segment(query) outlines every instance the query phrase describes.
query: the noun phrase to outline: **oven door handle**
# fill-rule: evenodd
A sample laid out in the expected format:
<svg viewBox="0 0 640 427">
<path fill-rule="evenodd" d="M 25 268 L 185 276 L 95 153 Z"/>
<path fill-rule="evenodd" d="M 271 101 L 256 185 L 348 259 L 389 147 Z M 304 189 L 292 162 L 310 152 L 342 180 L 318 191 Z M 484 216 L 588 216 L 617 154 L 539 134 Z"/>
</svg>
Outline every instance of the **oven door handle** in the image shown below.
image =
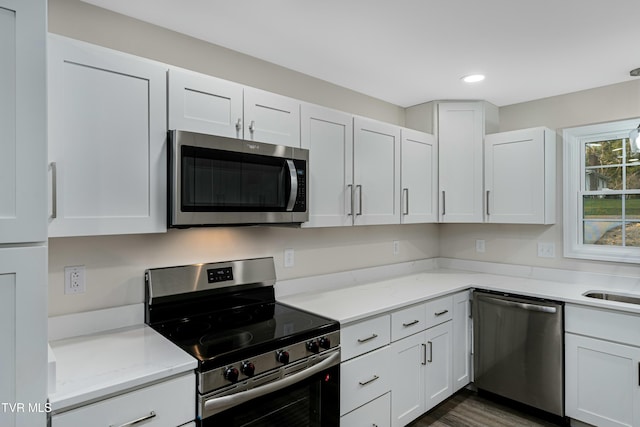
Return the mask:
<svg viewBox="0 0 640 427">
<path fill-rule="evenodd" d="M 288 202 L 286 209 L 287 212 L 293 211 L 297 197 L 298 189 L 298 182 L 297 171 L 293 160 L 286 159 L 286 163 L 289 174 L 290 182 L 290 194 Z"/>
<path fill-rule="evenodd" d="M 215 397 L 205 401 L 203 407 L 202 419 L 258 397 L 266 395 L 294 384 L 323 371 L 332 366 L 337 365 L 340 361 L 340 352 L 338 351 L 329 356 L 324 360 L 304 370 L 286 377 L 280 380 L 239 393 L 221 397 Z"/>
</svg>

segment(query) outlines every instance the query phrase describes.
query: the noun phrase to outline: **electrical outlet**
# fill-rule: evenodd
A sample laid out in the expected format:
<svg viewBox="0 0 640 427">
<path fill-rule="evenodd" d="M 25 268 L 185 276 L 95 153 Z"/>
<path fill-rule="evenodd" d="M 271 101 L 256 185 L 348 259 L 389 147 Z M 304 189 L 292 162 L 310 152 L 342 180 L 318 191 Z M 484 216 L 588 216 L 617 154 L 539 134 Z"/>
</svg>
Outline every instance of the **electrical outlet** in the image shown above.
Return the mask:
<svg viewBox="0 0 640 427">
<path fill-rule="evenodd" d="M 393 247 L 392 252 L 393 250 L 393 255 L 398 255 L 400 251 L 400 246 L 399 241 L 395 240 L 393 242 Z"/>
<path fill-rule="evenodd" d="M 545 243 L 539 242 L 537 248 L 537 255 L 538 257 L 547 258 L 554 258 L 555 256 L 555 244 L 553 243 Z"/>
<path fill-rule="evenodd" d="M 86 291 L 85 274 L 85 266 L 70 266 L 64 268 L 65 278 L 65 294 L 74 294 L 83 293 Z"/>
<path fill-rule="evenodd" d="M 290 248 L 284 250 L 284 266 L 285 268 L 289 268 L 294 267 L 295 264 L 294 249 Z"/>
<path fill-rule="evenodd" d="M 485 240 L 481 239 L 477 239 L 479 240 L 476 240 L 476 252 L 480 253 L 484 253 L 486 248 L 485 245 Z"/>
</svg>

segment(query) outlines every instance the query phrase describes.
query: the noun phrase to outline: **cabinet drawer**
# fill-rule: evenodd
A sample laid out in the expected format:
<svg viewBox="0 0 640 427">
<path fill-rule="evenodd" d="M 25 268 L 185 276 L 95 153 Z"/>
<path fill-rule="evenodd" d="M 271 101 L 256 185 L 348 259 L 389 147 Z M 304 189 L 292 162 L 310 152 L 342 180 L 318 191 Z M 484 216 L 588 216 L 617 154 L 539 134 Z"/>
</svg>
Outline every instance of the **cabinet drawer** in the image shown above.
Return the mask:
<svg viewBox="0 0 640 427">
<path fill-rule="evenodd" d="M 390 379 L 391 367 L 391 354 L 390 347 L 387 346 L 341 364 L 340 393 L 341 398 L 340 409 L 341 416 L 361 406 L 377 397 L 390 391 L 391 383 Z"/>
<path fill-rule="evenodd" d="M 387 345 L 390 341 L 390 315 L 385 315 L 341 328 L 342 361 L 344 361 L 367 352 Z"/>
<path fill-rule="evenodd" d="M 395 341 L 426 329 L 426 308 L 425 304 L 418 305 L 406 308 L 391 314 L 391 340 Z"/>
<path fill-rule="evenodd" d="M 342 417 L 340 423 L 341 427 L 369 427 L 373 426 L 382 427 L 390 427 L 390 393 L 387 393 L 382 396 L 347 414 Z"/>
<path fill-rule="evenodd" d="M 426 324 L 427 328 L 440 324 L 452 319 L 453 305 L 453 300 L 452 296 L 445 297 L 426 302 Z"/>
<path fill-rule="evenodd" d="M 144 423 L 144 427 L 173 427 L 186 423 L 195 419 L 195 377 L 194 373 L 189 374 L 91 404 L 70 411 L 55 415 L 51 419 L 51 427 L 119 426 L 149 416 L 148 422 Z"/>
<path fill-rule="evenodd" d="M 572 305 L 568 304 L 565 307 L 565 331 L 582 335 L 590 336 L 632 345 L 636 346 L 640 346 L 640 316 L 635 314 L 599 308 Z"/>
</svg>

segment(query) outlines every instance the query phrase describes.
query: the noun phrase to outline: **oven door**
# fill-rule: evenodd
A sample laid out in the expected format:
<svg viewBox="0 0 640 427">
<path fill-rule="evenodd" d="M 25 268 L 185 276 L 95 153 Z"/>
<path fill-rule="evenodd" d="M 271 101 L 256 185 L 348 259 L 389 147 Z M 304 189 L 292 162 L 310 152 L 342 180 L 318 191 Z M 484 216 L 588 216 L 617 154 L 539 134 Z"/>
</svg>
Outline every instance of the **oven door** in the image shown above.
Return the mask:
<svg viewBox="0 0 640 427">
<path fill-rule="evenodd" d="M 202 427 L 224 426 L 229 427 L 278 427 L 285 426 L 308 427 L 339 427 L 339 407 L 340 402 L 339 367 L 340 353 L 336 352 L 318 364 L 270 383 L 235 394 L 222 397 L 202 398 L 200 405 L 202 417 L 198 419 L 198 425 Z M 212 415 L 207 416 L 207 412 L 216 412 Z"/>
<path fill-rule="evenodd" d="M 170 200 L 170 226 L 211 225 L 237 223 L 277 223 L 302 222 L 307 220 L 306 195 L 307 151 L 293 148 L 173 130 L 170 135 L 172 149 L 169 155 L 172 164 L 169 172 L 171 185 Z"/>
</svg>

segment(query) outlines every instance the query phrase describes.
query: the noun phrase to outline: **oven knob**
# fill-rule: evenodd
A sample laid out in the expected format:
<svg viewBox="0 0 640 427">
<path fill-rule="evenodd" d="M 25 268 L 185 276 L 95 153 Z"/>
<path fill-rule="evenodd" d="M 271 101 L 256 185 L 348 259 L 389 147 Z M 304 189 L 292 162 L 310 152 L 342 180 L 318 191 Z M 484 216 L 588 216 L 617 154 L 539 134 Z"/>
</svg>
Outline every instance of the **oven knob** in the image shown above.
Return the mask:
<svg viewBox="0 0 640 427">
<path fill-rule="evenodd" d="M 326 337 L 321 337 L 319 340 L 319 346 L 324 349 L 330 349 L 331 345 L 330 339 Z"/>
<path fill-rule="evenodd" d="M 281 350 L 276 353 L 276 360 L 280 363 L 285 364 L 289 363 L 289 354 L 287 351 Z"/>
<path fill-rule="evenodd" d="M 224 372 L 224 378 L 231 382 L 235 382 L 237 381 L 239 376 L 239 372 L 237 368 L 233 367 L 228 367 Z"/>
<path fill-rule="evenodd" d="M 246 361 L 244 362 L 243 362 L 240 369 L 242 373 L 248 377 L 250 377 L 254 375 L 255 371 L 255 367 L 253 363 Z"/>
<path fill-rule="evenodd" d="M 313 353 L 319 353 L 320 349 L 320 348 L 319 344 L 317 340 L 314 340 L 307 342 L 306 345 L 307 350 Z"/>
</svg>

